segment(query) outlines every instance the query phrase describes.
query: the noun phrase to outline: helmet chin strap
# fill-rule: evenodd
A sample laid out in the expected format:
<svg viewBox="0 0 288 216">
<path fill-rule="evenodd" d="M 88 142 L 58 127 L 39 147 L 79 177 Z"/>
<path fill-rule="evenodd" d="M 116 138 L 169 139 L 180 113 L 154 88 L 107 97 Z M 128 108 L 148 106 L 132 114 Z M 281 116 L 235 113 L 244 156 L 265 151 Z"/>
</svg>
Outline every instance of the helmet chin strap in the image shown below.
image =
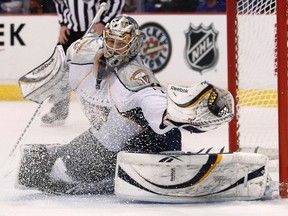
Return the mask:
<svg viewBox="0 0 288 216">
<path fill-rule="evenodd" d="M 118 56 L 122 58 L 112 58 L 115 56 L 113 56 L 109 58 L 105 58 L 103 55 L 99 62 L 98 73 L 97 72 L 96 83 L 95 87 L 98 91 L 99 90 L 101 86 L 100 86 L 103 79 L 103 76 L 105 76 L 105 74 L 115 72 L 115 68 L 118 67 L 122 67 L 125 63 L 129 63 L 125 61 L 125 57 L 123 56 Z"/>
<path fill-rule="evenodd" d="M 114 67 L 119 65 L 120 64 L 120 60 L 112 57 L 110 58 L 109 58 L 107 63 L 108 63 L 109 66 Z"/>
<path fill-rule="evenodd" d="M 117 55 L 118 56 L 113 56 L 109 58 L 106 59 L 108 66 L 112 67 L 116 67 L 120 65 L 121 63 L 125 61 L 125 56 Z"/>
<path fill-rule="evenodd" d="M 96 81 L 96 89 L 100 89 L 101 81 L 102 83 L 103 75 L 104 73 L 106 68 L 106 64 L 105 61 L 101 60 L 99 61 L 99 65 Z"/>
</svg>

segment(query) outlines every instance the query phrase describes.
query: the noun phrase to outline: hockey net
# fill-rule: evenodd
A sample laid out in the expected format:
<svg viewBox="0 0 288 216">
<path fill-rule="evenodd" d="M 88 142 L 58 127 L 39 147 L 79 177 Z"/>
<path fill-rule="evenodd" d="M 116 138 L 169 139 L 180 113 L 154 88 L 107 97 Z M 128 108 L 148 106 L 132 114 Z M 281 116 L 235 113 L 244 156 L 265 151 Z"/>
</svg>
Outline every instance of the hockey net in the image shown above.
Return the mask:
<svg viewBox="0 0 288 216">
<path fill-rule="evenodd" d="M 287 9 L 288 0 L 228 0 L 227 5 L 228 49 L 229 89 L 235 97 L 236 103 L 236 117 L 230 124 L 229 134 L 230 150 L 235 151 L 239 150 L 249 152 L 259 152 L 267 155 L 272 159 L 279 159 L 280 184 L 284 184 L 280 191 L 282 191 L 282 197 L 287 197 L 287 175 L 288 171 L 287 159 L 284 159 L 285 156 L 278 153 L 284 151 L 288 156 L 287 145 L 287 62 Z"/>
</svg>

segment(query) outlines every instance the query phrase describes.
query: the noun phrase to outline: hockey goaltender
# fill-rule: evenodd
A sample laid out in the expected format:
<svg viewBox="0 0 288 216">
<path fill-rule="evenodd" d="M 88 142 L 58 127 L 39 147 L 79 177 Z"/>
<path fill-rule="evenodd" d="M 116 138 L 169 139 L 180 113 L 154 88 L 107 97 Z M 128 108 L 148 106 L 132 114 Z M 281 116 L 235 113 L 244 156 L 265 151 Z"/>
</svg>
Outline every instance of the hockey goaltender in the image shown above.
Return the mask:
<svg viewBox="0 0 288 216">
<path fill-rule="evenodd" d="M 136 21 L 131 17 L 124 15 L 114 19 L 106 25 L 102 38 L 89 31 L 80 39 L 72 44 L 65 57 L 61 46 L 57 46 L 49 61 L 49 66 L 36 69 L 20 78 L 19 83 L 24 97 L 33 101 L 41 103 L 58 90 L 58 97 L 53 100 L 62 100 L 61 95 L 67 95 L 67 92 L 74 91 L 91 125 L 87 131 L 66 144 L 24 144 L 17 179 L 17 188 L 37 189 L 46 193 L 79 195 L 80 194 L 108 194 L 115 193 L 122 198 L 166 202 L 188 202 L 212 200 L 251 200 L 266 197 L 269 190 L 270 180 L 267 169 L 267 159 L 264 155 L 237 153 L 197 154 L 181 152 L 181 130 L 187 130 L 193 133 L 204 133 L 230 121 L 234 117 L 233 98 L 229 92 L 204 81 L 187 87 L 171 85 L 163 88 L 149 68 L 144 65 L 139 55 L 142 43 L 142 34 Z"/>
</svg>

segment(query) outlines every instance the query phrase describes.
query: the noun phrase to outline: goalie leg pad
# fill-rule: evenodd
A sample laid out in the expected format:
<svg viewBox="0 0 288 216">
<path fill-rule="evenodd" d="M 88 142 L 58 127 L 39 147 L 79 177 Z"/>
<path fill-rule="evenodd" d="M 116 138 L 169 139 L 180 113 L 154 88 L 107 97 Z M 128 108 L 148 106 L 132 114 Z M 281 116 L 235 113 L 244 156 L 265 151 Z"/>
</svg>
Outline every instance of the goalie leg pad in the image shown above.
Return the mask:
<svg viewBox="0 0 288 216">
<path fill-rule="evenodd" d="M 169 202 L 192 202 L 238 200 L 251 200 L 260 199 L 266 196 L 265 192 L 270 183 L 267 168 L 268 164 L 268 160 L 266 156 L 257 154 L 241 153 L 213 154 L 189 154 L 175 152 L 170 154 L 144 154 L 121 152 L 118 155 L 115 182 L 115 193 L 120 197 L 127 199 L 134 199 L 144 201 Z"/>
<path fill-rule="evenodd" d="M 110 178 L 103 178 L 99 181 L 84 181 L 87 176 L 83 173 L 83 169 L 80 170 L 78 174 L 83 175 L 77 178 L 83 181 L 77 181 L 67 174 L 72 174 L 65 167 L 63 172 L 60 161 L 63 159 L 58 155 L 63 153 L 62 145 L 55 145 L 32 144 L 30 145 L 25 145 L 22 154 L 20 166 L 18 172 L 16 187 L 20 189 L 36 189 L 48 193 L 61 195 L 66 194 L 74 195 L 91 194 L 110 194 L 114 192 L 114 177 L 112 173 Z M 107 172 L 115 172 L 115 164 L 114 169 L 105 171 L 97 169 L 89 171 L 93 174 L 97 172 L 102 176 Z"/>
<path fill-rule="evenodd" d="M 17 182 L 17 187 L 33 188 L 38 189 L 42 187 L 48 182 L 50 173 L 53 165 L 56 159 L 52 157 L 48 154 L 47 147 L 44 145 L 40 145 L 35 144 L 31 145 L 26 145 L 23 150 L 22 155 L 20 166 L 18 171 Z"/>
<path fill-rule="evenodd" d="M 61 157 L 67 169 L 66 173 L 76 181 L 90 183 L 94 182 L 98 182 L 106 178 L 113 177 L 115 172 L 117 152 L 110 151 L 103 146 L 90 130 L 88 130 L 83 133 L 74 139 L 69 143 L 60 147 L 57 152 L 58 156 Z"/>
</svg>

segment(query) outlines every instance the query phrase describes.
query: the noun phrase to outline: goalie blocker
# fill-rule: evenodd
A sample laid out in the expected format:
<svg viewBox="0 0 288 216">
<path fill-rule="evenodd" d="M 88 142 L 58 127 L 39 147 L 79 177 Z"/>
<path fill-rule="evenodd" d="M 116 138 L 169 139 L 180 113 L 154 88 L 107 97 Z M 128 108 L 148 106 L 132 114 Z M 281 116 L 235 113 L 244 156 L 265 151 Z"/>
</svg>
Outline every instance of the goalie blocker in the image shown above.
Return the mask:
<svg viewBox="0 0 288 216">
<path fill-rule="evenodd" d="M 192 202 L 238 200 L 253 200 L 266 198 L 270 198 L 272 193 L 271 187 L 271 183 L 267 168 L 268 166 L 268 158 L 264 155 L 248 153 L 201 154 L 197 154 L 178 152 L 155 154 L 148 154 L 122 152 L 118 153 L 116 173 L 115 178 L 115 194 L 124 199 L 145 201 L 177 203 L 184 202 Z"/>
<path fill-rule="evenodd" d="M 23 98 L 33 101 L 37 103 L 41 103 L 49 97 L 59 91 L 58 89 L 63 89 L 67 88 L 66 83 L 62 81 L 67 73 L 68 69 L 67 63 L 65 58 L 65 54 L 62 46 L 58 44 L 55 48 L 53 53 L 50 58 L 40 65 L 20 78 L 18 82 L 20 87 Z"/>
</svg>

